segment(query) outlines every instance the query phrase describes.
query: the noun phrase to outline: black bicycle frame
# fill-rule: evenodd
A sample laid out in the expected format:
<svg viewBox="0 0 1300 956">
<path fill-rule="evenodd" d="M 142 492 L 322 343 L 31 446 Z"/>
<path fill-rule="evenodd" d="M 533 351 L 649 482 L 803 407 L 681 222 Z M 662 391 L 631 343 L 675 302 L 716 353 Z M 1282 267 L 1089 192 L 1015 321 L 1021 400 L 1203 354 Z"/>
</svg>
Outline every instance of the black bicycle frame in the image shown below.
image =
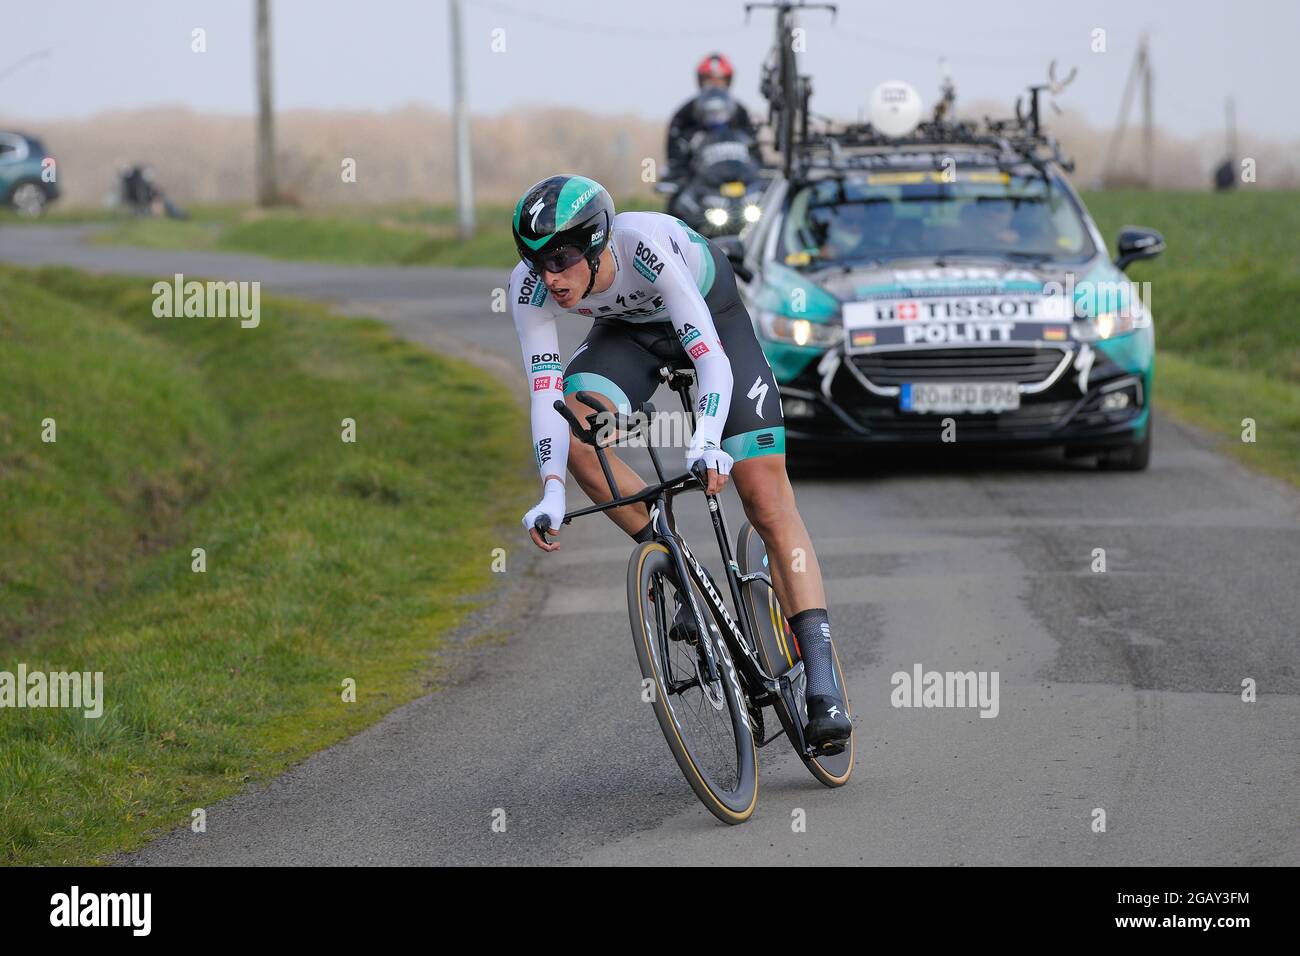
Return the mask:
<svg viewBox="0 0 1300 956">
<path fill-rule="evenodd" d="M 575 397 L 593 410 L 586 429 L 562 400 L 555 400 L 554 407 L 569 423 L 576 437 L 594 448 L 613 497 L 609 501 L 566 514 L 562 523 L 569 524 L 573 518 L 641 502 L 648 503 L 655 536 L 667 548 L 681 582 L 693 580 L 712 605 L 716 619 L 724 621 L 728 633 L 724 634 L 750 693 L 737 686 L 738 697 L 747 698 L 758 708 L 773 702 L 777 694 L 783 696 L 791 713 L 797 715 L 793 687 L 803 670 L 802 660 L 779 678 L 769 674 L 758 660 L 755 623 L 741 595 L 740 586 L 758 580 L 772 588 L 770 576 L 762 570 L 741 575 L 731 547 L 726 523 L 718 496 L 705 491 L 709 511 L 722 557 L 732 599 L 741 620 L 735 621 L 715 587 L 712 577 L 671 525 L 671 499 L 684 491 L 706 488 L 707 471 L 700 461 L 693 470 L 666 481 L 656 448 L 647 440 L 647 447 L 659 481 L 631 496 L 621 496 L 596 435 L 595 418 L 610 415 L 591 395 L 580 390 Z M 689 392 L 694 376 L 691 370 L 672 370 L 666 367 L 660 373 L 670 387 L 679 394 L 692 431 L 695 427 L 694 412 Z M 711 641 L 707 640 L 708 624 L 691 588 L 687 588 L 705 654 L 709 681 L 722 678 Z M 649 422 L 655 410 L 650 402 L 644 402 L 642 425 Z M 800 751 L 807 749 L 798 720 L 794 721 Z M 624 431 L 629 420 L 614 414 L 617 431 Z M 736 681 L 734 668 L 726 678 Z"/>
</svg>

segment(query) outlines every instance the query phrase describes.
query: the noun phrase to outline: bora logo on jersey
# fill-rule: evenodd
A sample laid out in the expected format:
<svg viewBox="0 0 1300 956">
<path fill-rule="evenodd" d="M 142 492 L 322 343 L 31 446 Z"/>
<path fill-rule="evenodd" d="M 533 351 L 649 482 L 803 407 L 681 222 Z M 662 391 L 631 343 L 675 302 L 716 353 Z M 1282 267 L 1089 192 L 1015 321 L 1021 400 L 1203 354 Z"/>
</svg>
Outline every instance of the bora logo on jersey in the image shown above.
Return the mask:
<svg viewBox="0 0 1300 956">
<path fill-rule="evenodd" d="M 531 372 L 534 373 L 545 371 L 561 371 L 562 367 L 560 361 L 560 356 L 556 353 L 546 353 L 544 354 L 533 354 L 531 360 Z"/>
<path fill-rule="evenodd" d="M 657 254 L 641 241 L 638 242 L 635 254 L 634 266 L 648 281 L 655 282 L 664 269 L 664 263 L 659 260 Z"/>
</svg>

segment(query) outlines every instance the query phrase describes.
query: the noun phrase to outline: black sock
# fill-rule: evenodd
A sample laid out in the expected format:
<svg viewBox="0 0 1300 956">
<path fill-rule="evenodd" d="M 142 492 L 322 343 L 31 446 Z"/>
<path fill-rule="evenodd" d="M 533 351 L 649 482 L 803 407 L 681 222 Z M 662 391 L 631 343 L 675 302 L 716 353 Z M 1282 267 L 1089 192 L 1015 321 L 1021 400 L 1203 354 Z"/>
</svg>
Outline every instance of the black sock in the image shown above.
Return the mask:
<svg viewBox="0 0 1300 956">
<path fill-rule="evenodd" d="M 640 531 L 633 535 L 634 540 L 640 543 L 651 541 L 654 535 L 653 528 L 653 521 L 649 521 Z"/>
<path fill-rule="evenodd" d="M 795 636 L 804 662 L 807 679 L 806 696 L 832 696 L 839 700 L 844 699 L 835 674 L 829 622 L 827 610 L 823 608 L 811 608 L 787 618 Z"/>
</svg>

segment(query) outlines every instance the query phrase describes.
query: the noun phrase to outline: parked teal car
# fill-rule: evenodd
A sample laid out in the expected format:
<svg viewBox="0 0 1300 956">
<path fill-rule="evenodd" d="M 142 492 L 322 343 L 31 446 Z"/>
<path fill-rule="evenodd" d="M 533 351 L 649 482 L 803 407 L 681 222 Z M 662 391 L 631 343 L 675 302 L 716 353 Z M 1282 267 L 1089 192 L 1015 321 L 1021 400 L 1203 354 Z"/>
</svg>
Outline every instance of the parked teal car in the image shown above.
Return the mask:
<svg viewBox="0 0 1300 956">
<path fill-rule="evenodd" d="M 48 174 L 46 161 L 53 159 L 39 140 L 21 133 L 0 131 L 0 201 L 24 215 L 34 217 L 42 215 L 49 203 L 58 198 L 59 192 L 56 177 Z"/>
</svg>

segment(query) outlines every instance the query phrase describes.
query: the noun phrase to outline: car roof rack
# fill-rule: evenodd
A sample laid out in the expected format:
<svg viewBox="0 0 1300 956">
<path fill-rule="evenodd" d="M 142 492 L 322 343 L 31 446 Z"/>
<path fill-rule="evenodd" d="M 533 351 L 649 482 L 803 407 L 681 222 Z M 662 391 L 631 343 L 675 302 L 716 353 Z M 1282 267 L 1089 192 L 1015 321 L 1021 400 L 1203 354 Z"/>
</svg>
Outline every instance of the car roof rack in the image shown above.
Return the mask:
<svg viewBox="0 0 1300 956">
<path fill-rule="evenodd" d="M 807 176 L 813 172 L 927 166 L 941 168 L 950 157 L 959 164 L 1005 168 L 1030 166 L 1046 179 L 1050 163 L 1070 172 L 1074 170 L 1074 161 L 1063 154 L 1057 139 L 1043 130 L 1040 115 L 1040 97 L 1044 90 L 1055 95 L 1073 79 L 1077 70 L 1061 81 L 1056 80 L 1054 60 L 1049 69 L 1050 83 L 1028 86 L 1029 99 L 1016 98 L 1014 117 L 997 119 L 986 116 L 980 121 L 950 119 L 955 95 L 951 82 L 946 82 L 932 119 L 920 123 L 912 133 L 901 137 L 886 136 L 869 123 L 835 124 L 829 122 L 798 145 L 795 167 L 798 175 Z"/>
</svg>

